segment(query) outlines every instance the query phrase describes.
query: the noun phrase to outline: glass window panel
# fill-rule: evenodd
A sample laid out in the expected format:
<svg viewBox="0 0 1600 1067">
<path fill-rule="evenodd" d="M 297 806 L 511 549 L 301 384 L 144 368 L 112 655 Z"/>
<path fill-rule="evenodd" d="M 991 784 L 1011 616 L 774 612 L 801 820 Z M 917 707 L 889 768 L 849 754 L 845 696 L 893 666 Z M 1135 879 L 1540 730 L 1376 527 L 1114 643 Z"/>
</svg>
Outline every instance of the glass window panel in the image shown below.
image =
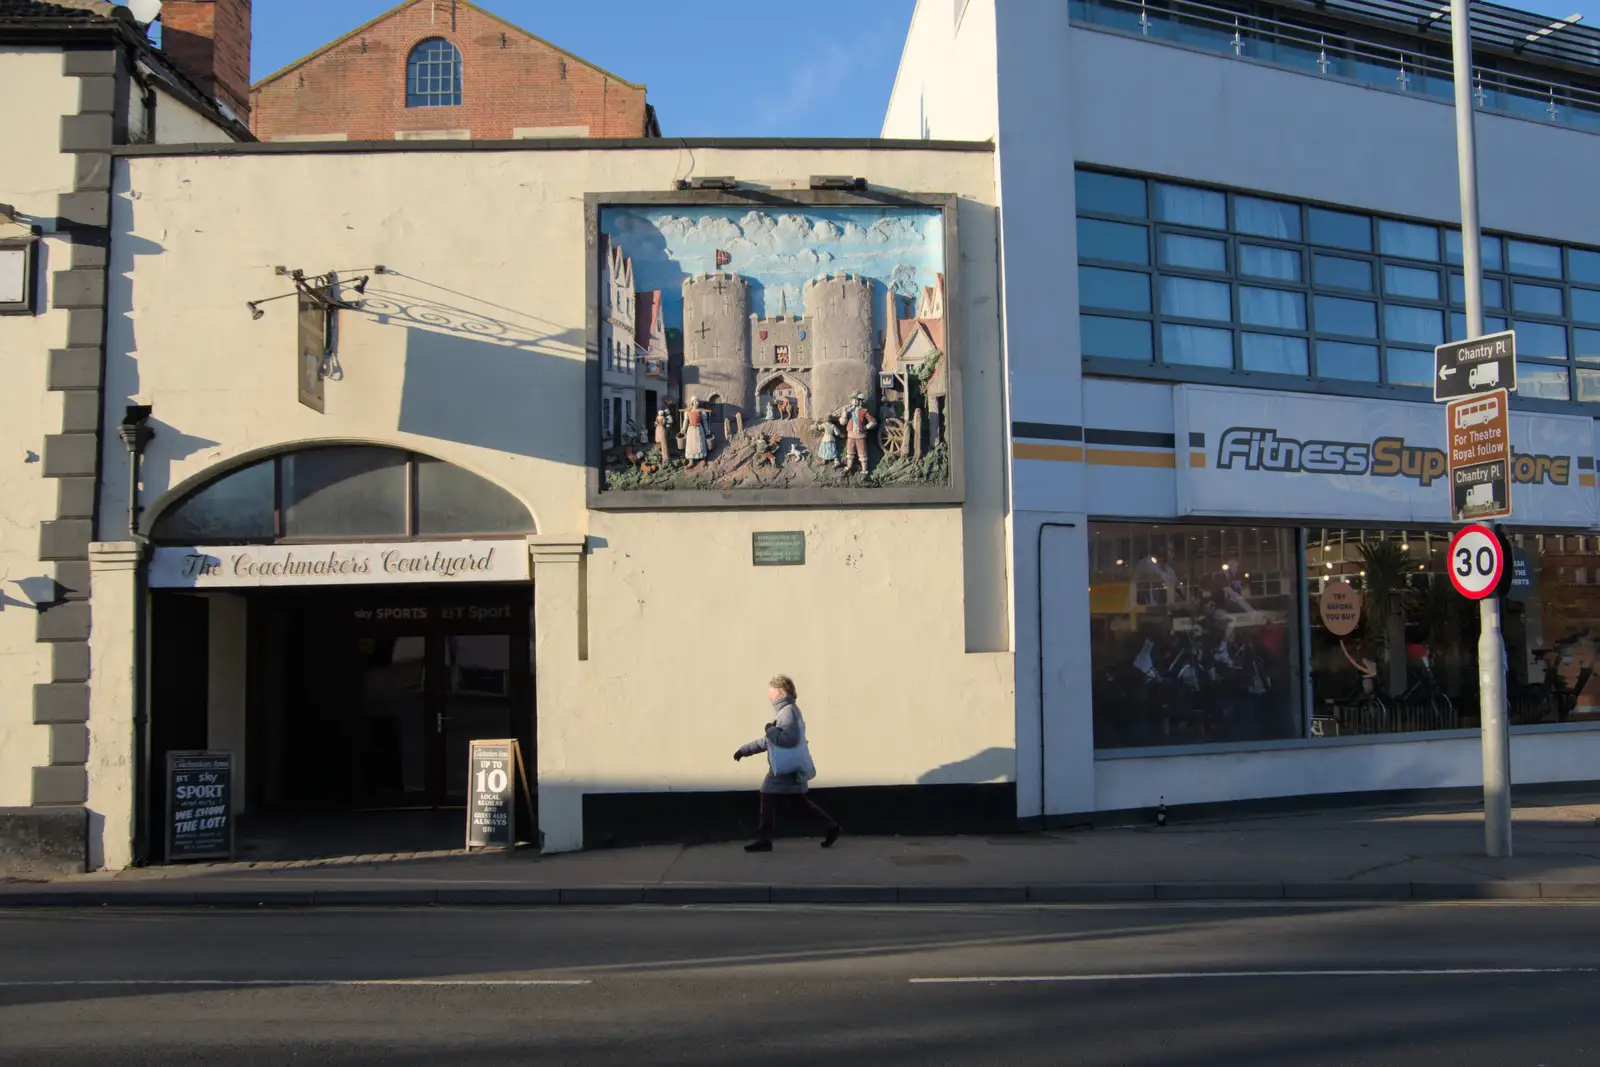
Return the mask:
<svg viewBox="0 0 1600 1067">
<path fill-rule="evenodd" d="M 1556 246 L 1507 238 L 1506 245 L 1510 272 L 1523 275 L 1558 279 L 1562 277 L 1561 248 Z"/>
<path fill-rule="evenodd" d="M 1485 308 L 1504 308 L 1504 285 L 1499 279 L 1485 277 L 1483 281 L 1483 299 Z M 1459 274 L 1450 274 L 1451 299 L 1454 304 L 1461 306 L 1465 304 L 1465 292 L 1464 277 Z"/>
<path fill-rule="evenodd" d="M 1502 243 L 1498 236 L 1482 235 L 1480 244 L 1481 250 L 1481 266 L 1483 270 L 1496 271 L 1503 270 Z M 1446 258 L 1449 263 L 1459 266 L 1463 265 L 1461 235 L 1459 231 L 1447 230 L 1445 234 Z"/>
<path fill-rule="evenodd" d="M 1513 284 L 1514 311 L 1558 317 L 1564 314 L 1562 291 L 1559 287 L 1545 286 L 1518 282 Z"/>
<path fill-rule="evenodd" d="M 1210 271 L 1221 273 L 1227 270 L 1227 248 L 1225 240 L 1172 233 L 1160 233 L 1159 238 L 1161 246 L 1161 258 L 1164 265 L 1177 268 Z"/>
<path fill-rule="evenodd" d="M 1437 345 L 1444 342 L 1444 319 L 1442 311 L 1389 304 L 1384 307 L 1385 335 L 1387 340 L 1405 343 Z"/>
<path fill-rule="evenodd" d="M 1221 192 L 1157 182 L 1153 185 L 1156 217 L 1162 221 L 1212 229 L 1227 229 L 1226 198 Z"/>
<path fill-rule="evenodd" d="M 1301 237 L 1301 220 L 1300 205 L 1237 195 L 1234 199 L 1235 213 L 1235 230 L 1241 233 L 1290 241 L 1299 241 Z"/>
<path fill-rule="evenodd" d="M 1099 749 L 1292 739 L 1304 734 L 1303 698 L 1294 673 L 1299 662 L 1300 586 L 1295 531 L 1289 529 L 1092 522 L 1089 526 L 1091 667 L 1094 744 Z M 1185 681 L 1199 670 L 1218 681 L 1197 687 Z"/>
<path fill-rule="evenodd" d="M 1517 365 L 1517 388 L 1519 396 L 1566 401 L 1570 399 L 1568 368 L 1550 364 L 1525 362 L 1518 360 Z"/>
<path fill-rule="evenodd" d="M 1567 250 L 1568 260 L 1568 276 L 1571 281 L 1600 284 L 1600 252 L 1573 248 Z"/>
<path fill-rule="evenodd" d="M 1478 614 L 1449 585 L 1446 529 L 1412 529 L 1309 529 L 1305 531 L 1305 573 L 1310 631 L 1308 660 L 1313 703 L 1312 735 L 1329 737 L 1455 729 L 1476 725 Z M 1322 620 L 1319 598 L 1334 581 L 1351 586 L 1363 597 L 1354 632 L 1333 635 Z M 1525 662 L 1520 649 L 1510 652 L 1512 664 Z M 1539 609 L 1529 604 L 1530 619 Z"/>
<path fill-rule="evenodd" d="M 1467 340 L 1466 315 L 1461 312 L 1451 312 L 1451 335 L 1450 340 Z M 1501 317 L 1485 316 L 1485 333 L 1489 334 L 1506 331 L 1507 327 L 1507 320 Z"/>
<path fill-rule="evenodd" d="M 1168 364 L 1178 364 L 1225 368 L 1233 368 L 1233 335 L 1231 330 L 1169 324 L 1162 326 L 1162 362 Z"/>
<path fill-rule="evenodd" d="M 1370 217 L 1362 215 L 1311 207 L 1308 213 L 1311 244 L 1368 252 L 1372 251 L 1372 230 Z"/>
<path fill-rule="evenodd" d="M 1302 280 L 1302 257 L 1300 251 L 1240 243 L 1238 247 L 1239 272 L 1243 275 L 1297 282 Z"/>
<path fill-rule="evenodd" d="M 274 510 L 274 461 L 266 460 L 224 475 L 190 495 L 161 515 L 153 525 L 153 539 L 159 542 L 177 545 L 271 540 L 275 535 Z"/>
<path fill-rule="evenodd" d="M 1384 290 L 1387 295 L 1428 300 L 1441 300 L 1439 275 L 1438 271 L 1392 265 L 1385 265 L 1383 269 L 1384 277 Z"/>
<path fill-rule="evenodd" d="M 407 532 L 406 455 L 390 449 L 353 447 L 307 450 L 282 456 L 284 531 L 286 537 L 404 536 Z"/>
<path fill-rule="evenodd" d="M 1576 399 L 1581 402 L 1600 402 L 1600 370 L 1586 369 L 1579 368 L 1576 372 Z"/>
<path fill-rule="evenodd" d="M 1369 261 L 1318 254 L 1314 257 L 1314 280 L 1318 285 L 1370 292 L 1373 288 L 1373 267 Z"/>
<path fill-rule="evenodd" d="M 1080 213 L 1101 213 L 1142 217 L 1147 214 L 1145 181 L 1141 179 L 1080 170 L 1076 172 L 1076 206 Z"/>
<path fill-rule="evenodd" d="M 1594 323 L 1600 323 L 1600 291 L 1576 288 L 1570 289 L 1571 297 L 1571 312 L 1572 318 L 1578 321 Z"/>
<path fill-rule="evenodd" d="M 1144 273 L 1089 267 L 1079 267 L 1079 297 L 1081 306 L 1142 312 L 1149 312 L 1151 308 L 1151 296 L 1150 277 Z"/>
<path fill-rule="evenodd" d="M 1162 277 L 1160 281 L 1161 299 L 1161 311 L 1164 316 L 1229 321 L 1232 317 L 1229 286 L 1225 283 L 1174 277 Z"/>
<path fill-rule="evenodd" d="M 1077 222 L 1078 251 L 1080 259 L 1098 259 L 1147 265 L 1149 261 L 1148 227 L 1140 225 L 1079 218 Z"/>
<path fill-rule="evenodd" d="M 1315 324 L 1316 332 L 1362 337 L 1377 337 L 1376 306 L 1373 302 L 1319 295 L 1314 300 Z"/>
<path fill-rule="evenodd" d="M 1384 255 L 1423 260 L 1439 260 L 1439 243 L 1438 228 L 1390 219 L 1379 219 L 1380 249 Z"/>
<path fill-rule="evenodd" d="M 1241 286 L 1239 290 L 1240 308 L 1240 321 L 1248 324 L 1296 330 L 1306 330 L 1306 310 L 1305 297 L 1303 293 L 1247 286 Z"/>
<path fill-rule="evenodd" d="M 1587 362 L 1600 363 L 1600 330 L 1590 330 L 1578 328 L 1573 330 L 1573 355 L 1581 362 Z"/>
<path fill-rule="evenodd" d="M 1149 321 L 1088 315 L 1080 315 L 1080 324 L 1082 352 L 1085 357 L 1099 357 L 1151 361 L 1153 357 L 1152 327 Z"/>
<path fill-rule="evenodd" d="M 1542 323 L 1519 322 L 1514 323 L 1517 354 L 1521 356 L 1552 357 L 1564 357 L 1568 356 L 1567 331 L 1564 326 Z"/>
<path fill-rule="evenodd" d="M 1317 341 L 1317 373 L 1319 377 L 1332 379 L 1377 382 L 1379 378 L 1379 354 L 1376 346 L 1330 341 Z"/>
<path fill-rule="evenodd" d="M 416 462 L 417 496 L 417 532 L 418 536 L 452 534 L 511 534 L 532 532 L 534 527 L 528 509 L 507 491 L 480 476 L 449 463 L 419 456 Z"/>
<path fill-rule="evenodd" d="M 1432 378 L 1434 359 L 1432 351 L 1421 351 L 1402 349 L 1385 349 L 1388 376 L 1387 379 L 1390 384 L 1429 386 Z"/>
<path fill-rule="evenodd" d="M 1279 335 L 1258 334 L 1246 332 L 1241 334 L 1241 366 L 1246 370 L 1305 376 L 1309 374 L 1308 342 L 1304 338 Z"/>
</svg>

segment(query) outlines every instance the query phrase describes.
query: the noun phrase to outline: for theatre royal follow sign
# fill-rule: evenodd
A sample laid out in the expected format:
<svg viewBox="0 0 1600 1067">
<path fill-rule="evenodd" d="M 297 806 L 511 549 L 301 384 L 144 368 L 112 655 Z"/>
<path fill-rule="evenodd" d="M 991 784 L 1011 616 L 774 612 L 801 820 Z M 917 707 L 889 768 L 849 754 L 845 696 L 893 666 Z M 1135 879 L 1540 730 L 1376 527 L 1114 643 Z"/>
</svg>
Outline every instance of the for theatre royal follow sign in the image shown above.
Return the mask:
<svg viewBox="0 0 1600 1067">
<path fill-rule="evenodd" d="M 213 546 L 156 548 L 151 562 L 149 583 L 152 588 L 208 588 L 280 586 L 323 586 L 398 583 L 496 582 L 525 581 L 529 578 L 528 547 L 523 539 L 506 540 L 359 544 Z"/>
</svg>

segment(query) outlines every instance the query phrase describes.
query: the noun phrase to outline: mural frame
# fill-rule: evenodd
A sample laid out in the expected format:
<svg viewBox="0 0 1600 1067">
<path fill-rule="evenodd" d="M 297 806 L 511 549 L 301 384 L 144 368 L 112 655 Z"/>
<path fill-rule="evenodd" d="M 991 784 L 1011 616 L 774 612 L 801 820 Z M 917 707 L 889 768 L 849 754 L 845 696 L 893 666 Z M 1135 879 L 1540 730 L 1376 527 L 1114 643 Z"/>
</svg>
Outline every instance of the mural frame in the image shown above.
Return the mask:
<svg viewBox="0 0 1600 1067">
<path fill-rule="evenodd" d="M 751 188 L 730 190 L 697 190 L 592 192 L 585 195 L 585 304 L 586 504 L 597 511 L 961 505 L 965 500 L 965 403 L 962 385 L 962 300 L 956 194 L 908 193 L 870 188 L 863 191 Z M 950 416 L 943 433 L 948 445 L 948 480 L 944 485 L 864 487 L 815 487 L 740 489 L 604 489 L 604 431 L 600 412 L 602 399 L 600 258 L 601 214 L 604 209 L 636 207 L 736 208 L 774 210 L 834 207 L 935 209 L 942 214 L 946 349 L 942 356 Z"/>
</svg>

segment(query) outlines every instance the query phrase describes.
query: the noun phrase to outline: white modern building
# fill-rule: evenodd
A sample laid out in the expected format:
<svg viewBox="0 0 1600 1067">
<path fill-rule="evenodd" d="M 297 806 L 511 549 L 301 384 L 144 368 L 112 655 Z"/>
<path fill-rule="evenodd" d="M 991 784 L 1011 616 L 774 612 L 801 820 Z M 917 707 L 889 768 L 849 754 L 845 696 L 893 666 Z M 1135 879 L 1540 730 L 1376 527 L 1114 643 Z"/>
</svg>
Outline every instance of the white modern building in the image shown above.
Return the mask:
<svg viewBox="0 0 1600 1067">
<path fill-rule="evenodd" d="M 1464 333 L 1449 8 L 1411 0 L 1245 3 L 1222 0 L 922 0 L 915 13 L 883 131 L 885 137 L 995 140 L 1009 408 L 1018 805 L 1025 818 L 1290 797 L 1476 787 L 1480 780 L 1475 651 L 1478 613 L 1447 587 L 1443 547 L 1451 526 L 1443 408 L 1431 403 L 1432 346 Z M 1535 572 L 1534 587 L 1506 609 L 1515 782 L 1592 781 L 1600 754 L 1600 683 L 1591 682 L 1600 614 L 1594 419 L 1600 408 L 1600 233 L 1592 180 L 1600 165 L 1600 31 L 1492 5 L 1475 3 L 1473 27 L 1487 328 L 1516 330 L 1519 386 L 1510 419 L 1514 514 L 1508 525 Z"/>
</svg>

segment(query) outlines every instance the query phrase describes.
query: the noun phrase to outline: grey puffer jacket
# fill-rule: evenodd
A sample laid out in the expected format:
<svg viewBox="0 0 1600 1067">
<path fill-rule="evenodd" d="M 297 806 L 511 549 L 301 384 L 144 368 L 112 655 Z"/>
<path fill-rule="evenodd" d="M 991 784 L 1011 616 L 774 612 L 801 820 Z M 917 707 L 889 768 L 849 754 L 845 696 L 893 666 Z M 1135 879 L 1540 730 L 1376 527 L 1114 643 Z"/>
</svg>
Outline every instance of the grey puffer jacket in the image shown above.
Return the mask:
<svg viewBox="0 0 1600 1067">
<path fill-rule="evenodd" d="M 741 747 L 738 751 L 739 757 L 744 758 L 768 751 L 770 745 L 791 749 L 800 743 L 804 726 L 800 710 L 792 698 L 785 697 L 772 702 L 774 719 L 765 736 Z M 798 794 L 807 792 L 808 784 L 803 775 L 796 773 L 779 776 L 773 774 L 770 769 L 759 791 L 769 794 Z"/>
</svg>

